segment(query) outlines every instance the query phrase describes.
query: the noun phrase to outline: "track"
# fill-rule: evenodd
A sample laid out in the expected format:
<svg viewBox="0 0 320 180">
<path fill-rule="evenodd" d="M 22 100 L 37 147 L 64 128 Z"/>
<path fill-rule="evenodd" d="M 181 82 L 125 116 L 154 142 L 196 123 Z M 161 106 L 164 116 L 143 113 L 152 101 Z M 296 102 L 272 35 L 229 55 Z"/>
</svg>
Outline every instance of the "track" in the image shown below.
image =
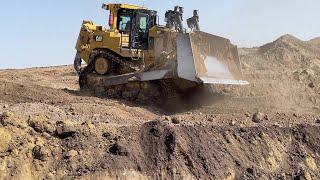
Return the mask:
<svg viewBox="0 0 320 180">
<path fill-rule="evenodd" d="M 165 104 L 169 99 L 174 99 L 177 95 L 177 90 L 175 86 L 173 81 L 169 80 L 160 80 L 141 82 L 137 81 L 124 84 L 114 85 L 109 86 L 104 84 L 104 83 L 98 79 L 106 76 L 96 74 L 94 70 L 94 65 L 96 57 L 103 57 L 112 61 L 114 65 L 112 72 L 109 76 L 114 76 L 121 72 L 118 67 L 124 66 L 125 67 L 131 67 L 132 71 L 137 72 L 141 70 L 142 66 L 137 63 L 130 62 L 128 59 L 122 59 L 113 53 L 101 50 L 97 50 L 92 54 L 90 63 L 80 72 L 79 77 L 79 82 L 81 90 L 91 90 L 98 94 L 112 98 L 120 98 L 132 101 L 143 102 L 143 103 L 161 105 Z"/>
</svg>

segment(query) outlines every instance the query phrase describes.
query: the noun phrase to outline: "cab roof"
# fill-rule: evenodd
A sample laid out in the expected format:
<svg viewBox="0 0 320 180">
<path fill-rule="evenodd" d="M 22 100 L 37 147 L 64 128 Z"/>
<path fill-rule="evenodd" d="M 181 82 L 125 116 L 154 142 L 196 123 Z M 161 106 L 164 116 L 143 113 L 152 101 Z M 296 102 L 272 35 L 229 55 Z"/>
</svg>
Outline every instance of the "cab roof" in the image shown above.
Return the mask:
<svg viewBox="0 0 320 180">
<path fill-rule="evenodd" d="M 103 4 L 102 8 L 107 10 L 122 9 L 126 9 L 141 10 L 148 10 L 146 9 L 148 8 L 139 6 L 127 4 Z"/>
</svg>

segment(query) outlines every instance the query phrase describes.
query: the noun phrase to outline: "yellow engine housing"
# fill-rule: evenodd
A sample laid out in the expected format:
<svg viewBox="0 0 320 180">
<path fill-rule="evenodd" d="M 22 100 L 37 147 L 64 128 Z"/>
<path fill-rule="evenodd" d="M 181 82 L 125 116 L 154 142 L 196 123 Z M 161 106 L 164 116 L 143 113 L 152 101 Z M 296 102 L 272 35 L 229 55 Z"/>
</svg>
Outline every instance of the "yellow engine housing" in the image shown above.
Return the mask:
<svg viewBox="0 0 320 180">
<path fill-rule="evenodd" d="M 172 49 L 174 45 L 175 32 L 165 27 L 155 26 L 149 30 L 149 38 L 153 39 L 149 47 L 149 49 L 145 50 L 138 50 L 131 50 L 122 46 L 129 44 L 129 35 L 123 34 L 116 30 L 111 30 L 101 26 L 97 25 L 90 21 L 83 21 L 82 27 L 77 41 L 76 48 L 77 51 L 83 60 L 88 64 L 90 60 L 90 56 L 93 50 L 100 49 L 105 49 L 110 50 L 115 53 L 123 57 L 128 58 L 132 57 L 137 58 L 139 57 L 144 59 L 146 67 L 147 66 L 152 63 L 156 60 L 160 60 L 163 52 L 167 52 L 168 49 Z M 164 40 L 167 39 L 167 41 Z"/>
</svg>

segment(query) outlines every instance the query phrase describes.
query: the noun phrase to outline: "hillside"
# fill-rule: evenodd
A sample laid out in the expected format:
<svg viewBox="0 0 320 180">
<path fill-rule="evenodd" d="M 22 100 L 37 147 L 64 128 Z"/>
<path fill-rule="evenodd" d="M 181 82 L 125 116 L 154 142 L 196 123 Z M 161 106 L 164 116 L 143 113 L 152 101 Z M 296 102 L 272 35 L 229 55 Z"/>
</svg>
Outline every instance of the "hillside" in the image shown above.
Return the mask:
<svg viewBox="0 0 320 180">
<path fill-rule="evenodd" d="M 319 48 L 320 48 L 320 37 L 316 38 L 315 38 L 309 41 L 309 43 L 310 43 L 315 46 Z"/>
</svg>

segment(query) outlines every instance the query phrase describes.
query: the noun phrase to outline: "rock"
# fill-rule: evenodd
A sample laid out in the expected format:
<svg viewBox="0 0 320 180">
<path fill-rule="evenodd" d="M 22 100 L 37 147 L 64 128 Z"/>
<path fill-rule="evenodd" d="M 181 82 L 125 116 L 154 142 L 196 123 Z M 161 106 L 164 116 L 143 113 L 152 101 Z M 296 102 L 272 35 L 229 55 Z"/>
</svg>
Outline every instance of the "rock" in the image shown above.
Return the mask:
<svg viewBox="0 0 320 180">
<path fill-rule="evenodd" d="M 266 133 L 265 133 L 261 131 L 259 134 L 259 136 L 261 139 L 265 139 L 267 137 Z"/>
<path fill-rule="evenodd" d="M 311 82 L 307 85 L 311 88 L 315 88 L 315 83 L 313 82 Z"/>
<path fill-rule="evenodd" d="M 40 137 L 36 137 L 35 140 L 35 144 L 42 147 L 43 146 L 45 146 L 45 140 L 44 139 Z"/>
<path fill-rule="evenodd" d="M 0 152 L 6 152 L 8 149 L 12 138 L 10 133 L 6 130 L 4 128 L 0 128 Z"/>
<path fill-rule="evenodd" d="M 67 170 L 63 169 L 58 169 L 56 173 L 56 179 L 63 179 L 63 177 L 67 175 Z"/>
<path fill-rule="evenodd" d="M 320 117 L 316 119 L 315 123 L 320 124 Z"/>
<path fill-rule="evenodd" d="M 293 72 L 293 74 L 292 74 L 294 79 L 298 81 L 300 81 L 301 80 L 300 75 L 300 71 L 296 70 L 298 71 Z"/>
<path fill-rule="evenodd" d="M 50 156 L 51 156 L 51 152 L 48 148 L 40 146 L 38 146 L 38 145 L 34 147 L 32 151 L 33 157 L 36 159 L 43 161 L 47 161 Z"/>
<path fill-rule="evenodd" d="M 313 77 L 314 75 L 315 74 L 313 70 L 309 69 L 305 69 L 299 74 L 303 75 L 307 75 Z"/>
<path fill-rule="evenodd" d="M 49 172 L 46 176 L 47 179 L 51 180 L 52 178 L 52 180 L 55 179 L 55 175 L 53 173 Z"/>
<path fill-rule="evenodd" d="M 7 167 L 10 168 L 14 167 L 14 161 L 10 160 L 7 162 Z"/>
<path fill-rule="evenodd" d="M 240 161 L 239 160 L 235 160 L 236 167 L 237 166 L 241 166 L 242 165 Z"/>
<path fill-rule="evenodd" d="M 214 118 L 210 117 L 207 119 L 209 122 L 213 122 L 214 120 Z"/>
<path fill-rule="evenodd" d="M 6 111 L 2 113 L 2 116 L 6 118 L 9 118 L 13 116 L 13 113 L 9 111 Z"/>
<path fill-rule="evenodd" d="M 248 168 L 247 167 L 246 172 L 252 175 L 256 174 L 255 173 L 254 169 L 252 168 Z"/>
<path fill-rule="evenodd" d="M 63 139 L 71 136 L 76 133 L 73 129 L 75 128 L 71 125 L 71 124 L 60 121 L 59 120 L 56 124 L 56 134 L 58 137 Z"/>
<path fill-rule="evenodd" d="M 256 123 L 261 123 L 264 119 L 265 115 L 263 113 L 259 112 L 258 112 L 254 114 L 252 118 L 252 121 Z"/>
<path fill-rule="evenodd" d="M 234 126 L 236 123 L 233 119 L 229 124 L 230 126 Z"/>
<path fill-rule="evenodd" d="M 314 159 L 311 155 L 307 155 L 305 158 L 306 165 L 311 169 L 314 171 L 316 171 L 318 169 L 315 158 Z"/>
<path fill-rule="evenodd" d="M 152 127 L 149 132 L 154 136 L 156 137 L 160 137 L 161 135 L 161 133 L 157 127 Z"/>
<path fill-rule="evenodd" d="M 5 117 L 1 115 L 0 118 L 0 125 L 5 126 L 7 126 L 9 124 L 6 117 Z"/>
<path fill-rule="evenodd" d="M 173 124 L 180 124 L 181 120 L 181 118 L 177 116 L 176 116 L 174 117 L 173 117 L 171 121 L 172 121 Z"/>
<path fill-rule="evenodd" d="M 114 144 L 109 147 L 109 152 L 114 155 L 123 156 L 128 156 L 128 153 L 126 149 L 117 142 L 117 143 Z"/>
<path fill-rule="evenodd" d="M 3 107 L 5 109 L 9 107 L 7 104 L 4 104 Z"/>
<path fill-rule="evenodd" d="M 217 115 L 213 114 L 211 114 L 210 117 L 215 119 L 216 117 L 217 119 Z"/>
<path fill-rule="evenodd" d="M 247 117 L 251 117 L 251 116 L 249 112 L 246 112 L 245 115 Z"/>
<path fill-rule="evenodd" d="M 101 168 L 103 169 L 107 169 L 108 167 L 108 163 L 104 162 L 103 161 L 100 165 Z"/>
<path fill-rule="evenodd" d="M 296 113 L 293 113 L 294 118 L 295 117 L 299 117 L 300 116 Z"/>
<path fill-rule="evenodd" d="M 17 149 L 13 149 L 11 154 L 15 157 L 17 157 L 19 154 L 19 150 Z"/>
<path fill-rule="evenodd" d="M 56 130 L 55 126 L 53 124 L 49 123 L 45 123 L 44 127 L 45 131 L 46 132 L 50 134 L 53 134 Z"/>
<path fill-rule="evenodd" d="M 45 132 L 41 134 L 43 135 L 42 136 L 48 139 L 52 137 L 51 136 L 49 133 Z"/>
<path fill-rule="evenodd" d="M 232 135 L 228 134 L 227 134 L 224 136 L 227 143 L 231 143 L 233 138 Z"/>
<path fill-rule="evenodd" d="M 50 134 L 53 134 L 55 131 L 56 130 L 54 125 L 50 122 L 49 121 L 47 117 L 43 116 L 33 116 L 35 117 L 30 117 L 28 121 L 29 126 L 31 127 L 37 132 L 41 133 L 46 132 Z"/>
<path fill-rule="evenodd" d="M 102 137 L 107 138 L 109 140 L 110 140 L 111 134 L 112 133 L 106 132 L 102 134 Z"/>
<path fill-rule="evenodd" d="M 7 164 L 9 163 L 3 159 L 0 159 L 0 174 L 6 174 L 8 169 Z"/>
<path fill-rule="evenodd" d="M 248 64 L 243 62 L 242 64 L 242 68 L 246 69 L 250 69 L 252 67 Z"/>
<path fill-rule="evenodd" d="M 295 179 L 308 180 L 312 180 L 313 179 L 308 171 L 303 168 L 302 168 L 294 178 Z"/>
<path fill-rule="evenodd" d="M 65 156 L 66 158 L 70 159 L 77 156 L 78 154 L 79 153 L 75 150 L 71 150 L 67 152 Z"/>
<path fill-rule="evenodd" d="M 82 124 L 88 127 L 87 128 L 91 130 L 95 129 L 95 126 L 93 122 L 91 121 L 87 121 Z"/>
<path fill-rule="evenodd" d="M 169 116 L 165 116 L 162 118 L 166 121 L 172 121 L 172 118 Z"/>
<path fill-rule="evenodd" d="M 275 127 L 282 127 L 280 123 L 276 122 L 274 124 Z"/>
<path fill-rule="evenodd" d="M 223 179 L 228 180 L 234 180 L 236 176 L 235 172 L 232 170 L 227 173 L 227 177 Z"/>
</svg>

